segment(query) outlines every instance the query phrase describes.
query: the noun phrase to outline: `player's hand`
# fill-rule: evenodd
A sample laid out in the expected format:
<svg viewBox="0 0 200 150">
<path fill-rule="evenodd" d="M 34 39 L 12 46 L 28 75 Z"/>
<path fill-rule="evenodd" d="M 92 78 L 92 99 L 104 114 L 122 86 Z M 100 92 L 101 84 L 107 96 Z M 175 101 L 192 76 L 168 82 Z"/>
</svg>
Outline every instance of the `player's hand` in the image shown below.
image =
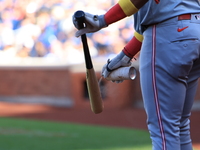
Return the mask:
<svg viewBox="0 0 200 150">
<path fill-rule="evenodd" d="M 78 37 L 84 34 L 89 33 L 95 32 L 100 30 L 101 29 L 105 27 L 107 27 L 104 17 L 104 15 L 99 15 L 101 16 L 90 14 L 85 12 L 85 26 L 84 28 L 77 31 L 75 35 L 77 37 Z M 73 23 L 76 28 L 79 29 L 77 21 L 73 15 Z"/>
<path fill-rule="evenodd" d="M 127 67 L 131 65 L 131 58 L 125 55 L 123 51 L 121 51 L 118 55 L 111 60 L 109 59 L 107 63 L 107 64 L 104 65 L 102 69 L 102 76 L 105 78 L 107 78 L 112 71 L 120 67 Z M 120 83 L 124 81 L 123 80 L 119 80 L 115 81 L 112 82 Z"/>
</svg>

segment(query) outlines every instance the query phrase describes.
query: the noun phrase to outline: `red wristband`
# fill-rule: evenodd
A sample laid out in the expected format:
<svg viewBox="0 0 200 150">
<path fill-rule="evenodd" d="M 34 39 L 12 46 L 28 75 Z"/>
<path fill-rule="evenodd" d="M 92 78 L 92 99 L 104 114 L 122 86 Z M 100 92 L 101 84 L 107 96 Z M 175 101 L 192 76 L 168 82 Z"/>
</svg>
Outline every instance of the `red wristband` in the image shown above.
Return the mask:
<svg viewBox="0 0 200 150">
<path fill-rule="evenodd" d="M 127 44 L 124 48 L 123 51 L 128 57 L 133 58 L 133 56 L 137 54 L 140 50 L 141 49 L 142 41 L 141 43 L 138 39 L 137 41 L 137 38 L 133 37 Z"/>
</svg>

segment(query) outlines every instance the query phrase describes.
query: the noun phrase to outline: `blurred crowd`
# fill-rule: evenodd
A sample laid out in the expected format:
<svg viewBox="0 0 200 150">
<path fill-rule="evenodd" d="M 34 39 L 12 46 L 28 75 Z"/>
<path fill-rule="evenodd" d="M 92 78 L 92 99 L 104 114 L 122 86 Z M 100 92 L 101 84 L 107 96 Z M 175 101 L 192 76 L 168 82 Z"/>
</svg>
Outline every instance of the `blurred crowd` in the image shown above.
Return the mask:
<svg viewBox="0 0 200 150">
<path fill-rule="evenodd" d="M 15 57 L 25 58 L 30 57 L 41 57 L 50 59 L 54 61 L 65 60 L 69 64 L 80 63 L 84 59 L 81 40 L 74 36 L 76 31 L 72 22 L 72 16 L 76 10 L 83 10 L 89 13 L 101 15 L 105 13 L 110 7 L 119 1 L 113 0 L 0 0 L 0 59 L 11 59 Z M 129 17 L 93 34 L 87 34 L 90 51 L 92 57 L 109 57 L 118 53 L 133 36 L 133 21 L 132 17 Z"/>
</svg>

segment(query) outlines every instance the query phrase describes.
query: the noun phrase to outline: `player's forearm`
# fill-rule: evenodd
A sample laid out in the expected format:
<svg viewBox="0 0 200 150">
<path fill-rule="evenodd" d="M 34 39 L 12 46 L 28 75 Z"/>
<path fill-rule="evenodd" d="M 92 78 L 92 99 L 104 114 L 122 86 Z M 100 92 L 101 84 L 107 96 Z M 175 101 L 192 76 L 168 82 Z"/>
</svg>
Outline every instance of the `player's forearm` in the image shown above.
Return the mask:
<svg viewBox="0 0 200 150">
<path fill-rule="evenodd" d="M 104 16 L 105 18 L 106 24 L 108 25 L 118 21 L 128 16 L 130 16 L 137 12 L 148 0 L 118 0 L 120 1 L 109 10 L 108 11 Z"/>
<path fill-rule="evenodd" d="M 128 57 L 132 58 L 140 51 L 143 39 L 143 36 L 140 34 L 136 32 L 135 31 L 134 36 L 127 44 L 124 48 L 123 51 Z"/>
</svg>

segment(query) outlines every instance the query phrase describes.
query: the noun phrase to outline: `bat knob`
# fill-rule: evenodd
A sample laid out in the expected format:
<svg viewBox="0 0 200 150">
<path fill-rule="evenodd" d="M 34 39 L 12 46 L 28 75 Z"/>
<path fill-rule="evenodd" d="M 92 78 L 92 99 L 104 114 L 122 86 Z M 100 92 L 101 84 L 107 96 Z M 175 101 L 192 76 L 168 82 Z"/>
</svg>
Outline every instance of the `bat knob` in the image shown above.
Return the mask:
<svg viewBox="0 0 200 150">
<path fill-rule="evenodd" d="M 85 15 L 85 13 L 83 11 L 79 10 L 78 12 L 77 10 L 74 14 L 75 18 L 78 20 L 84 19 Z"/>
<path fill-rule="evenodd" d="M 76 20 L 78 24 L 78 26 L 80 29 L 84 27 L 84 25 L 85 13 L 83 11 L 79 10 L 80 11 L 76 11 L 74 14 L 74 17 Z"/>
</svg>

